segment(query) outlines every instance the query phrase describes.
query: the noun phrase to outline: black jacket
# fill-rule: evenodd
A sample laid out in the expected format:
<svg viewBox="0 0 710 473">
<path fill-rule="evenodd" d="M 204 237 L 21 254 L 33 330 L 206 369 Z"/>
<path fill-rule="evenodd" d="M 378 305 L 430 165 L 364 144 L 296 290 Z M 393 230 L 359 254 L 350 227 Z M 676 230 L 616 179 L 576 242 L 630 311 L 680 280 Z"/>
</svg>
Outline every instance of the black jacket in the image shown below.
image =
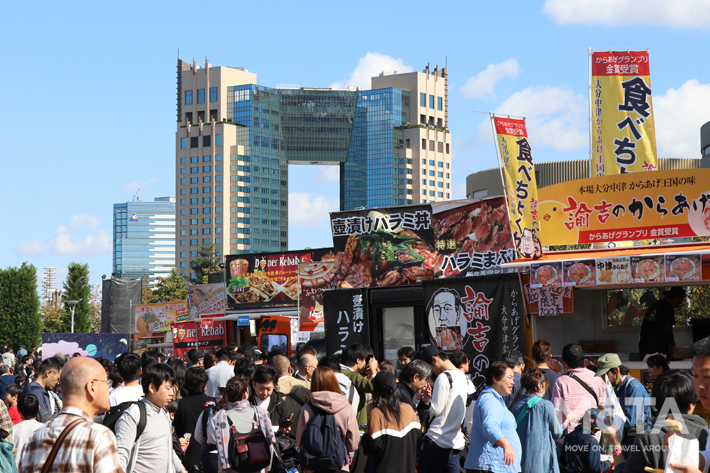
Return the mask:
<svg viewBox="0 0 710 473">
<path fill-rule="evenodd" d="M 566 436 L 562 449 L 560 460 L 560 473 L 604 473 L 608 471 L 611 465 L 610 461 L 601 461 L 601 448 L 595 437 L 583 432 L 584 424 L 579 424 L 573 431 Z"/>
<path fill-rule="evenodd" d="M 411 405 L 417 414 L 420 422 L 424 422 L 428 418 L 430 405 L 422 402 L 416 403 L 416 392 L 405 383 L 400 380 L 397 385 L 400 394 L 401 402 Z"/>
<path fill-rule="evenodd" d="M 214 398 L 203 393 L 196 395 L 188 396 L 184 397 L 178 401 L 178 410 L 175 414 L 173 424 L 177 437 L 183 437 L 187 432 L 194 437 L 195 426 L 200 415 L 203 411 L 206 403 L 210 401 L 215 402 Z M 184 465 L 189 473 L 198 473 L 197 466 L 199 464 L 201 445 L 196 440 L 192 439 L 185 453 L 185 458 Z"/>
</svg>

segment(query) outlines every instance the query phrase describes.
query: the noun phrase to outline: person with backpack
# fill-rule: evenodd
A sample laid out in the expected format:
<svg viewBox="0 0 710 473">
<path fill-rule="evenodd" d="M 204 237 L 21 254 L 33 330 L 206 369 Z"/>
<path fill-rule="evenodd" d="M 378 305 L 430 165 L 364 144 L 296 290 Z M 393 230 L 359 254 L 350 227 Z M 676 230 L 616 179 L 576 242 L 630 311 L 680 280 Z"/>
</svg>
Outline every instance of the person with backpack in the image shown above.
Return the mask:
<svg viewBox="0 0 710 473">
<path fill-rule="evenodd" d="M 203 411 L 205 406 L 209 402 L 215 403 L 215 399 L 206 395 L 205 391 L 208 380 L 208 376 L 205 370 L 199 367 L 191 367 L 186 373 L 184 386 L 187 395 L 179 400 L 177 412 L 174 419 L 173 423 L 177 436 L 183 438 L 189 436 L 190 441 L 185 453 L 186 461 L 183 463 L 189 473 L 198 473 L 200 458 L 201 447 L 200 443 L 192 440 L 199 417 Z"/>
<path fill-rule="evenodd" d="M 521 468 L 523 473 L 559 473 L 559 467 L 557 459 L 557 449 L 555 439 L 560 439 L 564 434 L 565 430 L 571 419 L 567 418 L 562 424 L 557 419 L 554 408 L 551 402 L 544 399 L 544 395 L 548 390 L 548 380 L 542 369 L 537 368 L 526 370 L 521 376 L 521 386 L 525 391 L 511 409 L 516 422 L 518 435 L 522 447 Z"/>
<path fill-rule="evenodd" d="M 487 472 L 504 473 L 517 473 L 521 471 L 520 462 L 522 450 L 516 427 L 515 418 L 505 405 L 504 397 L 510 395 L 513 389 L 515 382 L 513 367 L 508 363 L 500 361 L 495 361 L 485 371 L 486 387 L 481 391 L 474 407 L 470 448 L 464 465 L 467 470 L 477 473 Z"/>
<path fill-rule="evenodd" d="M 372 473 L 387 473 L 395 471 L 403 473 L 415 473 L 416 467 L 417 447 L 421 439 L 421 426 L 414 410 L 410 404 L 401 401 L 394 375 L 387 371 L 380 371 L 373 380 L 373 408 L 369 415 L 366 431 L 362 439 L 364 453 L 372 458 Z"/>
<path fill-rule="evenodd" d="M 168 366 L 161 363 L 151 363 L 144 369 L 141 380 L 145 397 L 128 408 L 115 423 L 115 431 L 119 456 L 122 467 L 126 473 L 144 473 L 148 472 L 159 473 L 181 473 L 186 471 L 173 449 L 172 434 L 172 423 L 166 408 L 173 398 L 174 371 Z"/>
<path fill-rule="evenodd" d="M 228 404 L 224 408 L 217 411 L 208 423 L 206 440 L 207 444 L 215 444 L 218 448 L 218 467 L 220 472 L 230 472 L 251 473 L 270 468 L 275 440 L 271 422 L 268 413 L 261 407 L 249 405 L 249 379 L 243 375 L 238 375 L 233 377 L 228 381 L 224 391 Z"/>
<path fill-rule="evenodd" d="M 333 371 L 329 367 L 320 366 L 314 371 L 311 383 L 311 401 L 304 405 L 300 415 L 296 436 L 296 445 L 300 453 L 301 466 L 304 472 L 327 473 L 349 471 L 349 452 L 355 452 L 360 442 L 360 436 L 356 416 L 347 399 L 342 393 L 339 383 Z"/>
<path fill-rule="evenodd" d="M 109 401 L 112 407 L 116 406 L 125 402 L 136 402 L 144 397 L 142 386 L 140 385 L 141 367 L 141 358 L 137 354 L 128 352 L 121 355 L 117 360 L 116 366 L 119 374 L 124 383 L 123 386 L 119 386 L 115 387 L 109 396 Z"/>
</svg>

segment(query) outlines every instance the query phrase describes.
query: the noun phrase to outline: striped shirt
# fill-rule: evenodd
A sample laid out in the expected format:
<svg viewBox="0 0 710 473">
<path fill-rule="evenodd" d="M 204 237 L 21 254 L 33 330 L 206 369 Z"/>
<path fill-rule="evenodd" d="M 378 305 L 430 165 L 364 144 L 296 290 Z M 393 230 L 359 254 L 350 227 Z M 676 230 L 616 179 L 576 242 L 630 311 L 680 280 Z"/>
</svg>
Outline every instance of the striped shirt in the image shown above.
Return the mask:
<svg viewBox="0 0 710 473">
<path fill-rule="evenodd" d="M 115 436 L 107 427 L 93 422 L 87 414 L 75 406 L 65 406 L 58 416 L 36 431 L 30 436 L 21 453 L 19 464 L 19 473 L 35 473 L 40 472 L 55 442 L 65 427 L 81 416 L 88 421 L 74 428 L 65 440 L 56 457 L 51 471 L 55 472 L 90 473 L 123 473 L 119 460 Z"/>
</svg>

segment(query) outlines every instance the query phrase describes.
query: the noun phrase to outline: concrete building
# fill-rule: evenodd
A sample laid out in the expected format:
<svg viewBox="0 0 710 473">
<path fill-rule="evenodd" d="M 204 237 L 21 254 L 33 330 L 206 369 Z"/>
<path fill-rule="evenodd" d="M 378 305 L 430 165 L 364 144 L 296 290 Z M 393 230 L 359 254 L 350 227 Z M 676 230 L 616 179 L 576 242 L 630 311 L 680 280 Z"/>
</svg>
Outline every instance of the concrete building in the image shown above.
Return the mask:
<svg viewBox="0 0 710 473">
<path fill-rule="evenodd" d="M 143 202 L 140 195 L 136 195 L 135 200 L 125 203 L 114 204 L 113 215 L 113 278 L 137 278 L 148 277 L 148 286 L 153 287 L 157 282 L 157 277 L 167 277 L 175 266 L 175 197 L 163 197 L 155 198 L 154 202 Z"/>
<path fill-rule="evenodd" d="M 443 201 L 451 199 L 451 141 L 447 119 L 447 68 L 400 74 L 383 73 L 372 79 L 372 90 L 314 88 L 286 86 L 273 88 L 256 85 L 256 75 L 243 68 L 213 67 L 207 61 L 204 68 L 178 60 L 176 158 L 177 229 L 176 260 L 180 274 L 190 275 L 190 258 L 195 256 L 200 246 L 213 243 L 223 254 L 280 251 L 288 249 L 288 164 L 340 165 L 341 210 Z"/>
</svg>

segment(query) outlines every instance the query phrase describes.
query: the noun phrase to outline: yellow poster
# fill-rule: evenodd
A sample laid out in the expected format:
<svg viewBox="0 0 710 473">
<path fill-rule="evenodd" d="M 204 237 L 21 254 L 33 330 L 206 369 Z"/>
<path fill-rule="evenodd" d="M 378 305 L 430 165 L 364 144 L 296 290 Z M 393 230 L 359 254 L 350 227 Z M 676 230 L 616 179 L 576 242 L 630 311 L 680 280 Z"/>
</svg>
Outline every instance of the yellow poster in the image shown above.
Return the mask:
<svg viewBox="0 0 710 473">
<path fill-rule="evenodd" d="M 540 240 L 540 235 L 538 203 L 538 193 L 532 155 L 524 120 L 499 117 L 492 116 L 503 166 L 510 225 L 515 246 L 519 254 L 523 257 L 536 259 L 542 257 L 542 246 Z"/>
<path fill-rule="evenodd" d="M 544 246 L 631 240 L 661 239 L 700 236 L 710 236 L 710 169 L 687 169 L 638 174 L 621 174 L 571 181 L 545 187 L 539 190 L 540 205 L 539 209 L 542 242 Z"/>
<path fill-rule="evenodd" d="M 600 176 L 657 170 L 658 165 L 656 150 L 654 118 L 652 111 L 652 97 L 648 51 L 643 51 L 593 52 L 592 57 L 592 108 L 592 176 Z"/>
<path fill-rule="evenodd" d="M 134 331 L 140 333 L 156 332 L 160 331 L 162 332 L 171 330 L 172 324 L 177 321 L 186 320 L 188 312 L 187 301 L 174 301 L 176 302 L 145 304 L 139 304 L 135 306 L 135 327 Z"/>
</svg>

